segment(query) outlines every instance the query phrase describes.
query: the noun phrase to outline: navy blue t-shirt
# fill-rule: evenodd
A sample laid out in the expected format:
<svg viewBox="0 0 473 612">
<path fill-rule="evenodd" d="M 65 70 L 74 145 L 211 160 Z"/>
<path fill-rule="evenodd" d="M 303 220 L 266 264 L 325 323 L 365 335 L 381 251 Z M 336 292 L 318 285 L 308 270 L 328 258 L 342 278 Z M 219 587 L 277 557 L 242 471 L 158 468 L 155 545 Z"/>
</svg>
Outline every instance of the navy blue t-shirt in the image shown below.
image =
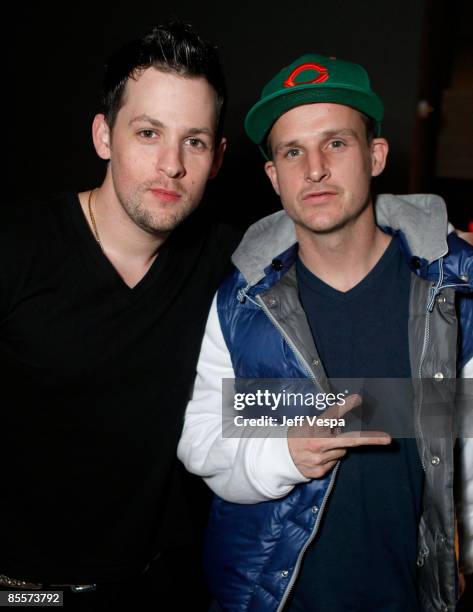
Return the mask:
<svg viewBox="0 0 473 612">
<path fill-rule="evenodd" d="M 398 438 L 388 446 L 364 446 L 350 450 L 343 459 L 317 535 L 306 554 L 287 609 L 294 612 L 413 612 L 418 610 L 415 584 L 416 570 L 417 531 L 421 508 L 423 473 L 414 439 Z M 298 259 L 297 274 L 301 302 L 308 319 L 318 351 L 329 378 L 411 378 L 408 339 L 408 319 L 410 272 L 402 256 L 397 239 L 393 239 L 376 265 L 362 281 L 346 293 L 337 291 L 316 277 Z"/>
</svg>

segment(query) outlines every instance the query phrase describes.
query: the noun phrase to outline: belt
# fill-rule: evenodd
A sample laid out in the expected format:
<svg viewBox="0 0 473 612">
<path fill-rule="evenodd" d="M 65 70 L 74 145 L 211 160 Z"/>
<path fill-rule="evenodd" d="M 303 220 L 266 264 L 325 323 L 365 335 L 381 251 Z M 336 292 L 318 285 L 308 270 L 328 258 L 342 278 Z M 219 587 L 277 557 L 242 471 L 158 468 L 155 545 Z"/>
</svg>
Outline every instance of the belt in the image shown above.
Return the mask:
<svg viewBox="0 0 473 612">
<path fill-rule="evenodd" d="M 69 588 L 74 592 L 79 593 L 92 591 L 96 589 L 96 584 L 55 584 L 34 582 L 20 578 L 14 578 L 1 574 L 0 575 L 0 587 L 9 587 L 17 589 L 32 590 L 41 590 L 47 588 Z"/>
</svg>

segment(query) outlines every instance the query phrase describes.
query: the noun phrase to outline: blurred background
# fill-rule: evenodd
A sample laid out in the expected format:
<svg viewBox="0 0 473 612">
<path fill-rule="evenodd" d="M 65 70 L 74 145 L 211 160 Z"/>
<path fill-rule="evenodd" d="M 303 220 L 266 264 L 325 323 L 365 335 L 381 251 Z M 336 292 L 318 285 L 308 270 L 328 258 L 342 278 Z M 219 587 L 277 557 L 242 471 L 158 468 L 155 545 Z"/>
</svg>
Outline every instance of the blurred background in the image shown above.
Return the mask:
<svg viewBox="0 0 473 612">
<path fill-rule="evenodd" d="M 388 2 L 347 0 L 280 2 L 261 0 L 230 2 L 181 0 L 165 3 L 116 0 L 78 3 L 22 2 L 12 7 L 3 23 L 4 39 L 8 43 L 4 97 L 7 164 L 5 205 L 23 199 L 70 189 L 80 191 L 100 184 L 105 171 L 104 163 L 96 157 L 91 140 L 91 122 L 98 108 L 103 67 L 108 55 L 124 42 L 169 19 L 178 18 L 194 25 L 201 35 L 218 45 L 227 77 L 230 97 L 226 129 L 229 145 L 223 170 L 210 185 L 206 201 L 220 218 L 243 227 L 280 206 L 263 171 L 263 159 L 243 132 L 244 115 L 257 99 L 263 85 L 274 73 L 304 52 L 313 51 L 357 62 L 368 68 L 373 87 L 383 98 L 386 112 L 383 131 L 391 146 L 387 170 L 372 186 L 376 193 L 436 192 L 446 198 L 450 218 L 461 230 L 473 223 L 473 2 L 465 0 L 400 0 Z"/>
</svg>

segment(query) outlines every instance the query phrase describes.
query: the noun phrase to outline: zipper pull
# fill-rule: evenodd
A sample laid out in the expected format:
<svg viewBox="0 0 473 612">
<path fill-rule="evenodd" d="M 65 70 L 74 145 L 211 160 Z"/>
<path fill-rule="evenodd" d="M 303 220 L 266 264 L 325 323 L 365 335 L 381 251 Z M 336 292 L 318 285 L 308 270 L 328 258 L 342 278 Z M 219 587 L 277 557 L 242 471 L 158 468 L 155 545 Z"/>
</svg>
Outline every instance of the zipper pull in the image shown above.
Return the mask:
<svg viewBox="0 0 473 612">
<path fill-rule="evenodd" d="M 423 567 L 425 562 L 425 559 L 428 557 L 430 550 L 425 546 L 420 550 L 417 561 L 417 566 L 419 567 Z"/>
</svg>

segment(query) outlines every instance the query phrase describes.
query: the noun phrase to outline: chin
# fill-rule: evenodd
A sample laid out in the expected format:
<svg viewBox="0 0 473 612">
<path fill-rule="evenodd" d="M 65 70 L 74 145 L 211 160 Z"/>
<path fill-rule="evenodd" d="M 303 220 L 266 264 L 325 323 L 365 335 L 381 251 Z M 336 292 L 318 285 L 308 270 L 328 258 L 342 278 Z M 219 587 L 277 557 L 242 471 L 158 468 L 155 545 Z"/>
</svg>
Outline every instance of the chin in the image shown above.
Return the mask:
<svg viewBox="0 0 473 612">
<path fill-rule="evenodd" d="M 344 225 L 344 221 L 332 218 L 322 217 L 324 218 L 302 220 L 302 225 L 307 229 L 315 233 L 329 233 L 338 229 Z"/>
<path fill-rule="evenodd" d="M 193 208 L 177 211 L 176 211 L 171 215 L 154 215 L 150 214 L 142 215 L 139 219 L 135 219 L 135 223 L 147 232 L 156 234 L 163 233 L 169 233 L 181 224 L 193 211 L 195 207 Z"/>
</svg>

